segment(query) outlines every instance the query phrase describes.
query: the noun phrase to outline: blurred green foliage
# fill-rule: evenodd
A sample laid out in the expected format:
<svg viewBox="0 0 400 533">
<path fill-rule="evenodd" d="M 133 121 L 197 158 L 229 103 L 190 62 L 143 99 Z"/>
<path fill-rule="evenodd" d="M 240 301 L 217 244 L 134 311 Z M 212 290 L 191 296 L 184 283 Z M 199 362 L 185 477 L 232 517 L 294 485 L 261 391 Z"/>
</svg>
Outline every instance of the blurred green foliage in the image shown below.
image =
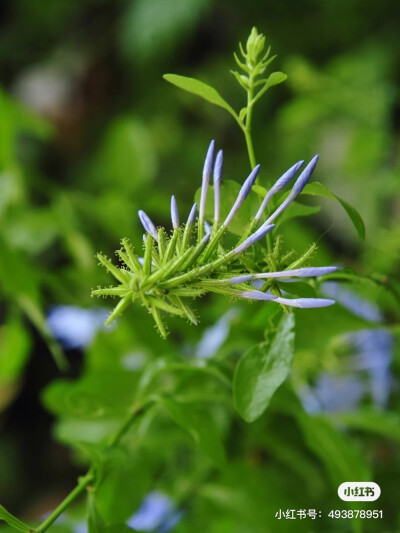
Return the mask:
<svg viewBox="0 0 400 533">
<path fill-rule="evenodd" d="M 320 509 L 324 519 L 295 521 L 296 531 L 367 532 L 400 530 L 398 502 L 400 399 L 397 383 L 399 374 L 400 261 L 399 56 L 398 22 L 400 6 L 388 0 L 251 2 L 191 0 L 23 1 L 2 4 L 0 125 L 0 399 L 2 438 L 0 444 L 0 502 L 27 521 L 36 522 L 73 488 L 75 477 L 93 460 L 103 477 L 87 512 L 83 499 L 51 531 L 74 532 L 89 511 L 91 530 L 126 531 L 125 525 L 107 529 L 97 523 L 122 524 L 136 512 L 147 493 L 156 489 L 167 494 L 184 513 L 175 532 L 256 533 L 293 531 L 293 522 L 274 518 L 278 509 Z M 316 179 L 359 210 L 366 225 L 366 240 L 360 242 L 345 212 L 334 202 L 305 197 L 300 210 L 314 216 L 280 221 L 286 247 L 302 254 L 314 240 L 319 244 L 312 262 L 345 266 L 339 286 L 380 311 L 378 322 L 344 306 L 296 312 L 294 361 L 288 380 L 272 395 L 261 399 L 269 409 L 251 425 L 241 420 L 235 408 L 230 384 L 239 360 L 252 375 L 253 347 L 267 340 L 282 316 L 271 303 L 238 304 L 215 296 L 196 302 L 202 321 L 196 329 L 174 318 L 170 321 L 171 337 L 165 342 L 155 332 L 152 319 L 139 308 L 129 309 L 115 328 L 99 331 L 92 343 L 80 350 L 63 351 L 45 321 L 49 309 L 60 304 L 91 308 L 90 289 L 107 282 L 107 275 L 96 266 L 95 253 L 98 249 L 110 256 L 123 236 L 142 241 L 136 210 L 144 208 L 158 225 L 168 224 L 170 194 L 176 194 L 182 212 L 188 212 L 199 184 L 204 153 L 211 137 L 226 151 L 225 179 L 241 183 L 249 170 L 244 142 L 227 113 L 165 83 L 161 76 L 167 71 L 195 77 L 215 87 L 238 110 L 242 97 L 228 70 L 235 67 L 231 53 L 255 23 L 266 35 L 288 80 L 279 88 L 269 91 L 253 120 L 254 149 L 262 165 L 261 186 L 266 186 L 297 160 L 321 153 Z M 351 410 L 307 412 L 300 400 L 303 387 L 313 387 L 324 371 L 336 376 L 350 375 L 348 332 L 379 329 L 394 335 L 387 404 L 376 406 L 370 392 Z M 373 507 L 383 509 L 383 522 L 351 522 L 325 518 L 329 510 L 346 507 L 337 497 L 337 485 L 346 480 L 373 480 L 380 484 L 383 494 Z M 138 394 L 163 397 L 134 422 L 119 449 L 109 450 L 105 443 L 124 419 Z M 224 321 L 225 335 L 212 358 L 199 358 L 200 344 L 232 306 L 235 312 Z M 252 405 L 237 405 L 239 410 L 253 420 Z M 62 368 L 67 359 L 71 368 L 62 374 L 53 360 Z M 53 444 L 47 436 L 55 417 Z M 273 362 L 262 352 L 266 368 Z"/>
</svg>

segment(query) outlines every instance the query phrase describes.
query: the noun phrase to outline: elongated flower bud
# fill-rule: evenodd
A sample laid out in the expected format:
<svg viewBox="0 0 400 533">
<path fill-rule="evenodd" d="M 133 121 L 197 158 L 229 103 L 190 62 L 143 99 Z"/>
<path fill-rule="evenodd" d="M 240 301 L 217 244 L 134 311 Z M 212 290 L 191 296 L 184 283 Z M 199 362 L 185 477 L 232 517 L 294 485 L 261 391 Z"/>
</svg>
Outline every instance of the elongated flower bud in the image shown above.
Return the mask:
<svg viewBox="0 0 400 533">
<path fill-rule="evenodd" d="M 260 207 L 255 217 L 256 221 L 260 220 L 263 213 L 270 200 L 274 195 L 285 187 L 293 178 L 304 163 L 304 160 L 301 160 L 288 169 L 275 183 L 268 192 L 260 206 Z"/>
<path fill-rule="evenodd" d="M 311 160 L 307 166 L 300 175 L 296 181 L 292 189 L 292 193 L 296 195 L 296 196 L 301 193 L 305 186 L 308 182 L 314 170 L 319 159 L 319 155 L 317 153 Z"/>
<path fill-rule="evenodd" d="M 211 234 L 212 230 L 211 225 L 206 221 L 205 220 L 204 225 L 205 233 L 207 234 Z"/>
<path fill-rule="evenodd" d="M 214 223 L 218 224 L 220 213 L 220 189 L 222 177 L 223 163 L 223 151 L 219 150 L 217 154 L 215 163 L 214 168 L 213 178 L 214 192 Z"/>
<path fill-rule="evenodd" d="M 330 306 L 335 304 L 335 301 L 330 299 L 316 298 L 304 298 L 290 299 L 279 297 L 273 300 L 275 302 L 288 306 L 299 308 L 320 308 Z"/>
<path fill-rule="evenodd" d="M 208 187 L 212 170 L 214 159 L 215 146 L 215 142 L 216 141 L 212 140 L 209 146 L 205 160 L 203 170 L 202 183 L 200 203 L 199 210 L 199 218 L 202 222 L 204 219 L 205 209 L 207 194 Z"/>
<path fill-rule="evenodd" d="M 229 280 L 230 284 L 234 285 L 242 283 L 244 283 L 251 280 L 254 276 L 250 274 L 248 275 L 242 275 L 230 278 Z"/>
<path fill-rule="evenodd" d="M 277 218 L 282 211 L 286 209 L 291 202 L 300 194 L 309 180 L 314 170 L 319 158 L 319 155 L 316 155 L 308 164 L 299 177 L 296 181 L 289 195 L 273 214 L 268 218 L 267 222 L 270 223 Z"/>
<path fill-rule="evenodd" d="M 241 188 L 233 206 L 231 210 L 223 223 L 223 226 L 227 227 L 230 223 L 238 210 L 248 195 L 259 173 L 260 165 L 257 165 L 252 171 L 248 177 L 243 184 Z"/>
<path fill-rule="evenodd" d="M 158 238 L 157 231 L 155 226 L 151 220 L 145 212 L 139 209 L 138 214 L 141 222 L 146 232 L 149 233 L 156 241 Z"/>
<path fill-rule="evenodd" d="M 175 197 L 176 196 L 172 196 L 171 199 L 171 218 L 173 229 L 178 229 L 179 227 L 179 216 L 177 204 Z"/>
<path fill-rule="evenodd" d="M 278 298 L 277 297 L 269 292 L 265 293 L 260 291 L 242 291 L 238 293 L 238 295 L 244 298 L 254 300 L 259 300 L 266 301 L 275 300 Z"/>
<path fill-rule="evenodd" d="M 332 273 L 337 271 L 338 267 L 332 266 L 327 267 L 312 267 L 289 270 L 277 272 L 272 272 L 255 274 L 253 278 L 260 279 L 278 278 L 305 277 L 313 277 L 320 276 Z"/>
<path fill-rule="evenodd" d="M 195 221 L 197 209 L 197 203 L 194 203 L 189 214 L 186 225 L 193 225 Z"/>
<path fill-rule="evenodd" d="M 258 230 L 249 237 L 234 250 L 234 254 L 239 254 L 254 244 L 270 232 L 276 225 L 271 225 L 263 224 Z"/>
</svg>

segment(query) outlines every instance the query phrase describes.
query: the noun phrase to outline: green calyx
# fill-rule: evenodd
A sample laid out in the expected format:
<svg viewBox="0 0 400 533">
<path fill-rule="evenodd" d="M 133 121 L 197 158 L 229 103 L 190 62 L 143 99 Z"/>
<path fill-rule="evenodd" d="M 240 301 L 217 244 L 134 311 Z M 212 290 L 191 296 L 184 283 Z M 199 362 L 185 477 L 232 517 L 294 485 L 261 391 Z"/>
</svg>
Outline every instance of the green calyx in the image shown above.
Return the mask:
<svg viewBox="0 0 400 533">
<path fill-rule="evenodd" d="M 174 230 L 169 237 L 162 227 L 158 229 L 157 241 L 148 233 L 144 242 L 143 259 L 139 260 L 133 246 L 126 238 L 122 240 L 122 248 L 116 252 L 120 260 L 120 266 L 116 266 L 113 262 L 102 254 L 97 255 L 99 262 L 117 281 L 119 285 L 108 287 L 100 287 L 92 291 L 92 296 L 118 297 L 119 301 L 106 321 L 107 326 L 120 315 L 131 303 L 138 301 L 151 313 L 162 338 L 168 335 L 162 319 L 162 312 L 187 318 L 192 324 L 197 324 L 196 316 L 187 303 L 188 298 L 192 299 L 203 295 L 207 292 L 216 292 L 231 295 L 240 290 L 246 290 L 246 286 L 239 284 L 237 288 L 223 287 L 205 283 L 210 280 L 218 280 L 221 276 L 229 278 L 243 273 L 243 267 L 238 257 L 232 252 L 223 252 L 222 248 L 217 252 L 215 248 L 215 236 L 211 241 L 206 238 L 195 242 L 190 238 L 198 233 L 186 225 Z M 222 238 L 223 231 L 215 234 Z"/>
</svg>

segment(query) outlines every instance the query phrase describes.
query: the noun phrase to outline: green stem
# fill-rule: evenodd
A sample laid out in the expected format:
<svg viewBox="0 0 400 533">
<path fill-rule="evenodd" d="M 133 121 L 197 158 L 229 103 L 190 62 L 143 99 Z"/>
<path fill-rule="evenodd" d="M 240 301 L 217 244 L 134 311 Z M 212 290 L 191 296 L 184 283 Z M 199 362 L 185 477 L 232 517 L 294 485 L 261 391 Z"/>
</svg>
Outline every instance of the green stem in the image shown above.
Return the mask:
<svg viewBox="0 0 400 533">
<path fill-rule="evenodd" d="M 256 160 L 253 143 L 251 132 L 252 111 L 253 107 L 253 80 L 250 76 L 249 84 L 249 88 L 247 92 L 247 105 L 246 124 L 244 129 L 244 133 L 248 152 L 250 162 L 251 170 L 257 165 Z"/>
<path fill-rule="evenodd" d="M 35 531 L 37 533 L 42 533 L 46 531 L 56 520 L 83 491 L 93 482 L 95 478 L 94 472 L 91 468 L 86 475 L 80 478 L 78 484 L 60 504 L 49 516 Z"/>
<path fill-rule="evenodd" d="M 255 101 L 253 97 L 253 93 L 254 89 L 252 76 L 250 76 L 249 83 L 249 88 L 247 92 L 247 104 L 246 123 L 243 129 L 244 133 L 249 157 L 251 169 L 252 169 L 257 165 L 256 160 L 253 143 L 251 131 L 252 112 Z M 267 234 L 266 239 L 268 253 L 271 253 L 273 244 L 271 234 Z M 259 178 L 258 176 L 255 183 L 259 183 Z"/>
<path fill-rule="evenodd" d="M 44 533 L 71 504 L 86 490 L 89 485 L 95 481 L 95 472 L 93 466 L 92 466 L 84 477 L 79 478 L 77 486 L 73 489 L 59 505 L 38 528 L 34 529 L 35 533 Z M 111 438 L 108 447 L 109 449 L 118 445 L 122 438 L 130 428 L 137 415 L 137 414 L 141 412 L 141 407 L 133 407 L 132 410 L 122 424 Z"/>
</svg>

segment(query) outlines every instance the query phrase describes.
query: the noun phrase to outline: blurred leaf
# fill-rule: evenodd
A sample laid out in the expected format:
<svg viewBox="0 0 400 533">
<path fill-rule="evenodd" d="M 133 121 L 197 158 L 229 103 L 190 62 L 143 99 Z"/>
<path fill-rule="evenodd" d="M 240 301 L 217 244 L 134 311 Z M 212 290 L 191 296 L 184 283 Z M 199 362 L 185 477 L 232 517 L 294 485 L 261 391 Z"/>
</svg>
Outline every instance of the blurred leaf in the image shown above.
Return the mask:
<svg viewBox="0 0 400 533">
<path fill-rule="evenodd" d="M 354 442 L 349 439 L 345 434 L 338 429 L 334 428 L 329 420 L 322 417 L 310 416 L 303 412 L 297 414 L 297 419 L 303 432 L 305 440 L 310 449 L 318 456 L 325 466 L 335 488 L 336 488 L 343 482 L 351 480 L 364 481 L 371 481 L 371 473 L 368 466 L 364 461 Z"/>
<path fill-rule="evenodd" d="M 0 520 L 4 521 L 8 524 L 16 529 L 25 533 L 32 531 L 32 528 L 15 517 L 4 508 L 4 507 L 0 505 Z"/>
<path fill-rule="evenodd" d="M 153 469 L 147 460 L 143 449 L 127 449 L 120 446 L 109 451 L 109 460 L 106 462 L 104 480 L 95 492 L 95 500 L 98 511 L 106 523 L 123 523 L 137 510 L 144 496 L 149 489 L 152 477 L 154 474 Z"/>
<path fill-rule="evenodd" d="M 87 497 L 87 519 L 88 533 L 104 533 L 105 525 L 96 507 L 94 496 L 92 490 L 88 490 Z"/>
<path fill-rule="evenodd" d="M 276 223 L 277 228 L 281 226 L 285 222 L 294 218 L 301 217 L 310 216 L 317 213 L 321 210 L 321 206 L 309 206 L 296 202 L 292 202 L 284 211 L 278 219 Z"/>
<path fill-rule="evenodd" d="M 326 186 L 319 182 L 313 182 L 308 184 L 307 184 L 303 190 L 302 194 L 308 194 L 314 196 L 319 196 L 336 200 L 340 203 L 347 213 L 353 224 L 361 240 L 365 238 L 365 226 L 363 221 L 360 215 L 356 209 L 352 206 L 329 190 Z"/>
<path fill-rule="evenodd" d="M 135 531 L 124 524 L 112 524 L 114 525 L 106 526 L 102 531 L 105 533 L 127 533 Z"/>
<path fill-rule="evenodd" d="M 136 58 L 148 60 L 152 58 L 158 59 L 165 51 L 169 51 L 175 44 L 177 40 L 185 34 L 188 34 L 203 12 L 205 7 L 209 4 L 209 0 L 136 0 L 127 5 L 127 11 L 123 18 L 121 40 L 126 54 Z"/>
<path fill-rule="evenodd" d="M 294 314 L 288 314 L 282 318 L 275 334 L 266 342 L 251 348 L 243 355 L 236 367 L 234 375 L 234 396 L 235 404 L 241 416 L 248 422 L 252 422 L 261 416 L 267 407 L 273 395 L 289 374 L 290 368 L 294 353 Z"/>
<path fill-rule="evenodd" d="M 93 372 L 77 381 L 67 380 L 61 380 L 51 383 L 44 391 L 42 398 L 47 409 L 56 414 L 66 417 L 71 417 L 85 419 L 92 419 L 105 418 L 110 415 L 119 416 L 126 414 L 131 406 L 137 381 L 137 375 L 121 371 L 109 371 Z"/>
<path fill-rule="evenodd" d="M 283 291 L 296 296 L 304 298 L 316 298 L 316 291 L 314 287 L 306 282 L 296 281 L 282 282 L 282 281 L 278 283 L 279 288 Z"/>
<path fill-rule="evenodd" d="M 216 464 L 220 466 L 225 462 L 225 454 L 220 437 L 212 420 L 212 417 L 203 410 L 200 409 L 197 403 L 188 404 L 186 403 L 179 403 L 171 399 L 163 398 L 161 402 L 163 406 L 176 423 L 191 434 L 201 450 Z"/>
<path fill-rule="evenodd" d="M 157 169 L 157 159 L 153 142 L 145 123 L 138 119 L 124 116 L 114 118 L 108 127 L 99 148 L 91 170 L 93 181 L 96 185 L 100 180 L 102 186 L 106 185 L 112 189 L 118 187 L 130 193 L 134 192 L 152 179 Z"/>
<path fill-rule="evenodd" d="M 164 79 L 170 83 L 186 91 L 199 96 L 211 103 L 227 110 L 232 115 L 236 118 L 236 113 L 232 108 L 221 96 L 214 88 L 196 79 L 173 74 L 164 74 Z"/>
<path fill-rule="evenodd" d="M 19 319 L 13 318 L 5 323 L 0 329 L 0 383 L 13 381 L 19 377 L 25 366 L 29 356 L 29 352 L 31 345 L 30 337 L 26 329 L 24 328 Z"/>
<path fill-rule="evenodd" d="M 367 409 L 359 411 L 340 413 L 335 413 L 331 418 L 344 424 L 349 428 L 358 430 L 371 432 L 389 439 L 400 442 L 400 418 L 398 414 L 394 412 L 387 412 L 379 410 Z"/>
</svg>

